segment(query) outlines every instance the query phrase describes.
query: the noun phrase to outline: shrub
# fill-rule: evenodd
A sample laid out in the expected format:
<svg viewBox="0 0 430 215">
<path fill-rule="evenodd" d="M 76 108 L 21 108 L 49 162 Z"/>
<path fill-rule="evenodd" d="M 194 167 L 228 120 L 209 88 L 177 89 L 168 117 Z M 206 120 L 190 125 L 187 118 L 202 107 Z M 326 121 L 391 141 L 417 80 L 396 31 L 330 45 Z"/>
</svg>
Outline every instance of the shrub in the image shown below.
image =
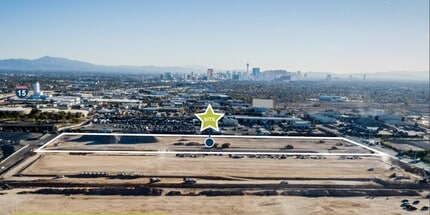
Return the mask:
<svg viewBox="0 0 430 215">
<path fill-rule="evenodd" d="M 220 146 L 223 148 L 229 148 L 230 147 L 230 143 L 224 143 Z"/>
<path fill-rule="evenodd" d="M 201 145 L 197 142 L 189 142 L 184 145 L 188 146 L 196 146 Z"/>
<path fill-rule="evenodd" d="M 290 145 L 288 145 L 283 148 L 288 149 L 294 149 L 294 147 L 293 146 L 289 144 Z"/>
</svg>

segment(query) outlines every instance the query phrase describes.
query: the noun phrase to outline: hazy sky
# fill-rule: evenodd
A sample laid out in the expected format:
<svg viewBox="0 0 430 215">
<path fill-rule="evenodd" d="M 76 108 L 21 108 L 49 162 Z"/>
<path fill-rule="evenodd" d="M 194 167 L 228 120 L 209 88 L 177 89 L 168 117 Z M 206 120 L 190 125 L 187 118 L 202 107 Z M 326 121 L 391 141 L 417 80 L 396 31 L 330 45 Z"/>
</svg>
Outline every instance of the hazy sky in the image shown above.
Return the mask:
<svg viewBox="0 0 430 215">
<path fill-rule="evenodd" d="M 22 1 L 18 0 L 0 0 L 0 58 L 38 58 L 45 55 L 68 58 L 106 65 L 146 65 L 169 66 L 201 65 L 210 67 L 228 69 L 244 69 L 248 60 L 251 67 L 260 67 L 264 70 L 269 69 L 279 69 L 346 73 L 353 72 L 410 71 L 429 70 L 429 0 L 284 0 L 141 0 L 137 1 L 119 0 L 115 1 L 105 0 L 49 0 Z"/>
</svg>

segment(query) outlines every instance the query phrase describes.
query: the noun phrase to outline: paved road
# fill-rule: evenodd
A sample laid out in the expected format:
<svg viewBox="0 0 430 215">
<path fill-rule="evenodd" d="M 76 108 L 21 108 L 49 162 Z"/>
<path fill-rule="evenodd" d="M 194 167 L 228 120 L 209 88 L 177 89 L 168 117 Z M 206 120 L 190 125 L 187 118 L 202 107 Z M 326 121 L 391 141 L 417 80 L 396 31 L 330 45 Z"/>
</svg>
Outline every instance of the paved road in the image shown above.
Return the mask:
<svg viewBox="0 0 430 215">
<path fill-rule="evenodd" d="M 25 145 L 25 146 L 21 148 L 17 151 L 11 155 L 1 162 L 0 163 L 0 174 L 1 174 L 8 169 L 23 159 L 24 155 L 31 151 L 32 148 L 34 148 L 29 146 L 31 145 Z"/>
<path fill-rule="evenodd" d="M 32 141 L 22 147 L 2 161 L 0 163 L 0 175 L 14 165 L 22 160 L 26 154 L 27 154 L 46 141 L 52 139 L 53 137 L 54 136 L 50 135 L 49 136 L 42 139 L 36 141 Z"/>
<path fill-rule="evenodd" d="M 406 157 L 400 158 L 395 156 L 399 153 L 398 152 L 394 150 L 387 147 L 385 147 L 381 145 L 376 144 L 372 146 L 369 145 L 368 147 L 372 148 L 386 154 L 395 159 L 413 166 L 423 169 L 427 171 L 430 171 L 430 165 L 427 163 L 422 162 L 414 163 L 413 162 L 414 160 L 408 157 Z M 347 139 L 350 139 L 360 143 L 364 141 L 364 139 L 358 137 L 346 136 Z"/>
</svg>

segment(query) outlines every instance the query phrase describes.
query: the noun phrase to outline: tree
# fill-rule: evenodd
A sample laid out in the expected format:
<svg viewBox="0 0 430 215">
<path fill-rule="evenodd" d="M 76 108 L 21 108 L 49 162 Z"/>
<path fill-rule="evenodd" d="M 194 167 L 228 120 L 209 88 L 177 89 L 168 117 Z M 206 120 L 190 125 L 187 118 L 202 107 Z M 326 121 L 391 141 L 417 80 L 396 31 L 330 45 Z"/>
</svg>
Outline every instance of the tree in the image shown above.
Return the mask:
<svg viewBox="0 0 430 215">
<path fill-rule="evenodd" d="M 15 152 L 15 148 L 11 145 L 4 145 L 0 147 L 2 148 L 1 149 L 3 152 L 4 157 L 7 157 Z"/>
</svg>

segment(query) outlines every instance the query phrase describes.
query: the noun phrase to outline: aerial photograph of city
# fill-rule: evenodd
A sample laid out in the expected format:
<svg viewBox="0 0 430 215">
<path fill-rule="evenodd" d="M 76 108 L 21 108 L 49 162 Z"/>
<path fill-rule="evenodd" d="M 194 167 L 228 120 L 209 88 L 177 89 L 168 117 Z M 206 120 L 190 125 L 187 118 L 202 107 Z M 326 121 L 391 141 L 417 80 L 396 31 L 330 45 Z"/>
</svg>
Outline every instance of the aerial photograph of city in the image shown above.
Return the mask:
<svg viewBox="0 0 430 215">
<path fill-rule="evenodd" d="M 0 215 L 95 215 L 234 214 L 430 214 L 430 155 L 429 0 L 57 0 L 1 0 L 0 5 Z"/>
</svg>

